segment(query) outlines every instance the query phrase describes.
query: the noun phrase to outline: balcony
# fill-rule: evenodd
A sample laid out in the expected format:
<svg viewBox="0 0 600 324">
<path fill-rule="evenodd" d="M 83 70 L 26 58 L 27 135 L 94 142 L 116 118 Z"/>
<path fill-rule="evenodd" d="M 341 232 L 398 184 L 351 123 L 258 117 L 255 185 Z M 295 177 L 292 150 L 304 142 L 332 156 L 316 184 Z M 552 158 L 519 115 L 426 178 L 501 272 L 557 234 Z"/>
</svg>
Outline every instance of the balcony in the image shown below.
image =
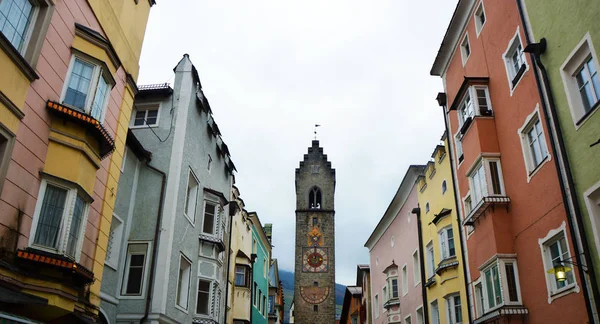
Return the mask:
<svg viewBox="0 0 600 324">
<path fill-rule="evenodd" d="M 474 226 L 475 222 L 491 208 L 492 212 L 497 206 L 504 206 L 508 210 L 510 203 L 510 198 L 505 196 L 487 196 L 482 199 L 471 211 L 467 217 L 463 221 L 463 226 Z"/>
</svg>

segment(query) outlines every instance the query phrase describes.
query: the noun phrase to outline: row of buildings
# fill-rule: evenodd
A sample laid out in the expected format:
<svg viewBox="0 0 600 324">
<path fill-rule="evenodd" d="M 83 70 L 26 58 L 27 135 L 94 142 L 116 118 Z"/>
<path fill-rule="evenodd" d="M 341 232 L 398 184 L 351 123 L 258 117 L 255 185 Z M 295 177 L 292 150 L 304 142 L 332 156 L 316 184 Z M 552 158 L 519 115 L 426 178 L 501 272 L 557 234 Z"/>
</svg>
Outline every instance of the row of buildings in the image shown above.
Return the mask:
<svg viewBox="0 0 600 324">
<path fill-rule="evenodd" d="M 186 54 L 174 69 L 174 84 L 137 86 L 139 59 L 149 14 L 155 0 L 115 1 L 0 0 L 0 237 L 0 323 L 282 323 L 284 299 L 276 261 L 272 256 L 271 225 L 261 223 L 257 213 L 247 211 L 235 182 L 235 167 L 203 91 L 197 71 Z"/>
<path fill-rule="evenodd" d="M 369 265 L 358 265 L 356 286 L 347 288 L 341 323 L 496 323 L 500 322 L 537 323 L 598 323 L 600 263 L 600 169 L 597 162 L 600 158 L 600 95 L 599 61 L 595 48 L 600 42 L 600 29 L 594 19 L 600 14 L 600 2 L 589 0 L 571 2 L 532 0 L 499 1 L 489 0 L 459 0 L 430 73 L 443 79 L 444 91 L 436 96 L 447 128 L 427 164 L 410 166 L 389 206 L 366 243 L 370 256 Z"/>
</svg>

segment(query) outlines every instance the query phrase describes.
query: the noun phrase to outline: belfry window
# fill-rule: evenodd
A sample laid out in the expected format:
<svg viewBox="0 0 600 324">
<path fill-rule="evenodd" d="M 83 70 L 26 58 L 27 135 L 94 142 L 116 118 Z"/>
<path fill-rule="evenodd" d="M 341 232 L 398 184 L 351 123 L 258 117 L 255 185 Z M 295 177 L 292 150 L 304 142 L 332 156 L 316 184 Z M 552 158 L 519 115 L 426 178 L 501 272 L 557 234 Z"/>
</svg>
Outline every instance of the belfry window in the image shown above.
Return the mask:
<svg viewBox="0 0 600 324">
<path fill-rule="evenodd" d="M 316 187 L 313 187 L 310 192 L 309 195 L 309 205 L 311 209 L 321 209 L 322 203 L 322 195 L 320 189 Z"/>
</svg>

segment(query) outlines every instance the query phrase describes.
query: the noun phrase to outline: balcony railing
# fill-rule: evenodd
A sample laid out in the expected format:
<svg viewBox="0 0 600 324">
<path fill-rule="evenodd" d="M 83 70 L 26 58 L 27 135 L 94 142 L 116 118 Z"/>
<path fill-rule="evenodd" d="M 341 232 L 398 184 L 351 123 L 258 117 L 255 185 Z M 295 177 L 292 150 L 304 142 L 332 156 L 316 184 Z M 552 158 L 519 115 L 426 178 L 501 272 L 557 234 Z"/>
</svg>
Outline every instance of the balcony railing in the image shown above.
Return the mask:
<svg viewBox="0 0 600 324">
<path fill-rule="evenodd" d="M 496 206 L 503 205 L 508 209 L 510 202 L 510 198 L 505 196 L 487 196 L 482 199 L 471 211 L 469 215 L 464 219 L 463 224 L 465 226 L 469 225 L 474 226 L 476 220 L 480 217 L 490 208 L 494 209 Z"/>
</svg>

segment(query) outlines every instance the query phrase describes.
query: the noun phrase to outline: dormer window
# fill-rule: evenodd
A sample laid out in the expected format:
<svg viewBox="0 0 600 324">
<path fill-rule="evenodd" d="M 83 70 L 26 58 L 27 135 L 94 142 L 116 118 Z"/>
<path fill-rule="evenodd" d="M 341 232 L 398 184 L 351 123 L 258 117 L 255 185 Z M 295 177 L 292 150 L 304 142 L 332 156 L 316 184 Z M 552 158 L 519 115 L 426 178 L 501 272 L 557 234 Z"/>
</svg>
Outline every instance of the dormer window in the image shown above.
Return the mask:
<svg viewBox="0 0 600 324">
<path fill-rule="evenodd" d="M 320 189 L 316 187 L 313 187 L 310 192 L 309 195 L 309 207 L 312 209 L 321 209 L 322 207 L 322 195 Z"/>
</svg>

